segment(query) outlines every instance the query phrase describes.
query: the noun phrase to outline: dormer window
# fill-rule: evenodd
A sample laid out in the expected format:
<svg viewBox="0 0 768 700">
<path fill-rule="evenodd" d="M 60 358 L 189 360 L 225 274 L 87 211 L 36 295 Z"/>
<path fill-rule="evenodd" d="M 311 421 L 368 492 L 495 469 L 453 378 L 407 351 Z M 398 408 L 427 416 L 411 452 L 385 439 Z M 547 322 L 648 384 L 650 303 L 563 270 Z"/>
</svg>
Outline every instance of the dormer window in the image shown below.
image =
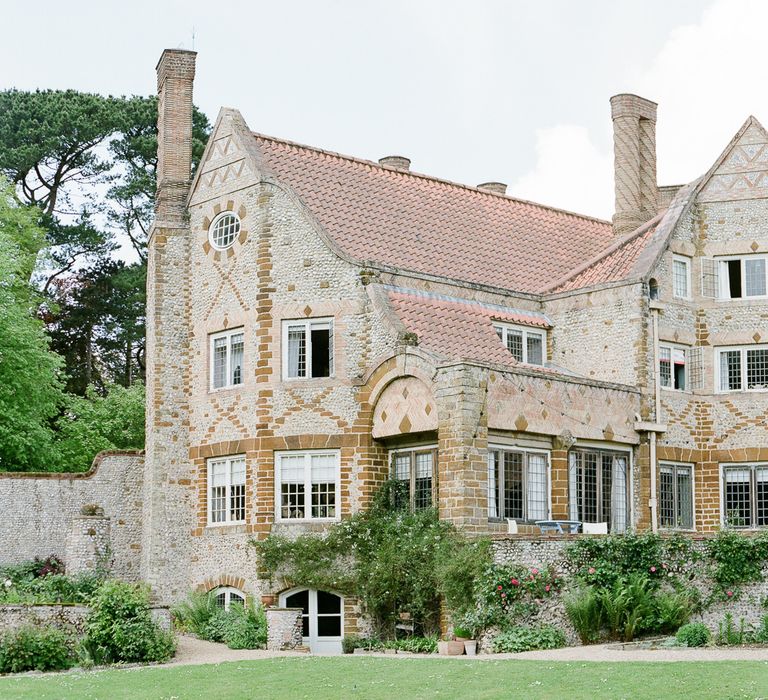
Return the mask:
<svg viewBox="0 0 768 700">
<path fill-rule="evenodd" d="M 545 332 L 541 330 L 536 330 L 523 326 L 508 324 L 494 323 L 494 329 L 505 346 L 518 362 L 536 365 L 544 365 L 545 339 Z"/>
</svg>

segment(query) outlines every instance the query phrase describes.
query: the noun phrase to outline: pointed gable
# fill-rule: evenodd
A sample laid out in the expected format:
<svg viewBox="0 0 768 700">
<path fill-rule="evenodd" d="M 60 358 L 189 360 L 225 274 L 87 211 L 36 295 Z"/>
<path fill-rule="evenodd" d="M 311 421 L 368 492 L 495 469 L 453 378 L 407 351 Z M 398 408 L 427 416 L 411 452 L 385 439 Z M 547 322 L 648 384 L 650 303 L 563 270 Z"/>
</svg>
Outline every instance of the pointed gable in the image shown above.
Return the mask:
<svg viewBox="0 0 768 700">
<path fill-rule="evenodd" d="M 704 202 L 736 201 L 740 200 L 764 198 L 768 197 L 768 134 L 755 117 L 750 116 L 704 178 L 704 183 L 698 195 L 698 200 Z"/>
</svg>

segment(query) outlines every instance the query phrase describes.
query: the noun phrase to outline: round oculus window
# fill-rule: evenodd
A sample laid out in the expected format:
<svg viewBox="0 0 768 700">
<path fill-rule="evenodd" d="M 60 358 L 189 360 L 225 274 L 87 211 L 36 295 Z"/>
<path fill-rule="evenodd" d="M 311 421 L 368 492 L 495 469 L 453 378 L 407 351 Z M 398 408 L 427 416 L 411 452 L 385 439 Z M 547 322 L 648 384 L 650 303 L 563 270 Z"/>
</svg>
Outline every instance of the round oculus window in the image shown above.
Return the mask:
<svg viewBox="0 0 768 700">
<path fill-rule="evenodd" d="M 238 217 L 231 212 L 222 212 L 213 221 L 209 229 L 209 239 L 214 248 L 221 250 L 228 248 L 234 244 L 236 238 L 240 231 L 240 221 Z"/>
</svg>

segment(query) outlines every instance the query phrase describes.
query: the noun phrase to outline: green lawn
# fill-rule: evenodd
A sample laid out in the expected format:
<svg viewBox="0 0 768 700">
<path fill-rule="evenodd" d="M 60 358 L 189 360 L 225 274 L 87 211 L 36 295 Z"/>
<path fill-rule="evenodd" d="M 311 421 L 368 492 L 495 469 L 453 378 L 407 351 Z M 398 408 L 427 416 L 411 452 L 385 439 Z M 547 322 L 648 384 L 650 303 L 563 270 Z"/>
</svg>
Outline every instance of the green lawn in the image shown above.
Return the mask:
<svg viewBox="0 0 768 700">
<path fill-rule="evenodd" d="M 164 668 L 147 668 L 4 678 L 0 679 L 0 698 L 71 699 L 196 699 L 217 700 L 265 698 L 352 698 L 408 700 L 415 698 L 458 698 L 476 700 L 495 698 L 551 698 L 556 700 L 637 698 L 701 700 L 705 699 L 768 698 L 768 662 L 588 663 L 544 662 L 513 660 L 466 661 L 451 659 L 393 659 L 362 657 L 300 658 L 291 657 L 211 665 Z"/>
</svg>

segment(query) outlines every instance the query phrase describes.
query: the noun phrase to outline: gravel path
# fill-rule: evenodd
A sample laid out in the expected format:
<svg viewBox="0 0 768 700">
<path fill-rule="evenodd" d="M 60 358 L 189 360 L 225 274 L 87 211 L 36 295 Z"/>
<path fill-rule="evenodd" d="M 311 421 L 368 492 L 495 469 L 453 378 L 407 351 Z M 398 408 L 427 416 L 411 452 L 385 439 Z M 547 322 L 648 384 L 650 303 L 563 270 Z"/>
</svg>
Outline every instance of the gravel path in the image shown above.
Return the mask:
<svg viewBox="0 0 768 700">
<path fill-rule="evenodd" d="M 482 654 L 472 658 L 478 661 L 491 661 L 521 659 L 547 661 L 592 662 L 596 661 L 609 662 L 635 661 L 650 662 L 701 661 L 720 661 L 743 660 L 768 662 L 768 648 L 733 648 L 726 647 L 679 649 L 622 649 L 616 643 L 527 652 L 515 654 Z M 201 640 L 191 636 L 179 635 L 177 656 L 166 666 L 205 664 L 292 656 L 305 657 L 306 653 L 294 652 L 276 652 L 261 650 L 232 650 L 224 645 Z M 395 655 L 375 654 L 387 658 L 424 658 L 418 655 Z M 467 660 L 465 656 L 439 658 Z"/>
</svg>

